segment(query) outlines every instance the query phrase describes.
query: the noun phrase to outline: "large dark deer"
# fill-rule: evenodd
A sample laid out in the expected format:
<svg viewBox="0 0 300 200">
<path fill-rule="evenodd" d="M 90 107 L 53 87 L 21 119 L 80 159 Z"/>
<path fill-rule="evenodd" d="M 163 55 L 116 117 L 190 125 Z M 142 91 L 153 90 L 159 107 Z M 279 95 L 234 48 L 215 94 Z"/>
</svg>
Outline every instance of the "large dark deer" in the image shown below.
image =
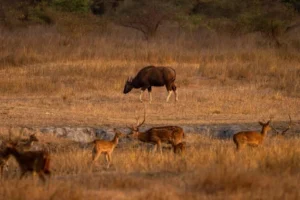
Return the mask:
<svg viewBox="0 0 300 200">
<path fill-rule="evenodd" d="M 141 88 L 140 101 L 142 101 L 142 96 L 144 91 L 147 89 L 149 93 L 149 99 L 150 103 L 152 101 L 152 97 L 151 93 L 152 89 L 152 86 L 156 86 L 160 87 L 165 85 L 168 92 L 168 95 L 166 101 L 168 102 L 170 97 L 173 91 L 175 94 L 175 100 L 178 101 L 178 97 L 175 84 L 176 74 L 175 70 L 173 68 L 169 67 L 163 67 L 147 66 L 139 71 L 137 75 L 133 78 L 128 78 L 125 85 L 123 93 L 125 94 L 129 92 L 134 88 Z"/>
<path fill-rule="evenodd" d="M 157 151 L 158 148 L 161 154 L 162 153 L 162 149 L 161 144 L 163 143 L 167 143 L 172 144 L 173 147 L 182 142 L 182 141 L 184 137 L 184 132 L 182 128 L 177 126 L 172 126 L 154 127 L 144 132 L 139 131 L 139 127 L 140 127 L 144 124 L 145 120 L 145 112 L 144 115 L 144 119 L 140 124 L 138 118 L 137 121 L 137 125 L 127 126 L 131 131 L 127 136 L 128 138 L 132 138 L 137 139 L 143 142 L 155 144 L 154 150 Z"/>
<path fill-rule="evenodd" d="M 46 181 L 45 180 L 44 174 L 49 175 L 51 173 L 49 168 L 50 162 L 50 155 L 45 151 L 27 151 L 23 152 L 19 151 L 16 147 L 17 143 L 13 143 L 11 142 L 6 145 L 5 153 L 3 154 L 7 156 L 12 155 L 16 160 L 19 165 L 21 172 L 20 179 L 24 177 L 24 176 L 27 172 L 36 173 L 37 173 L 42 181 Z"/>
</svg>

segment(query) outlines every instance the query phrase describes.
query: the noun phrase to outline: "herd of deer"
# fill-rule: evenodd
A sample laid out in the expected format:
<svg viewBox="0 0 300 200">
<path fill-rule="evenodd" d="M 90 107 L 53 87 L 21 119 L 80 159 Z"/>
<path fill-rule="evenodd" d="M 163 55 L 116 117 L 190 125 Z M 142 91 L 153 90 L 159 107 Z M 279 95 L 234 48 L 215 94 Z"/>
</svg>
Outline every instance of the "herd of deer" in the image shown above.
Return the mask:
<svg viewBox="0 0 300 200">
<path fill-rule="evenodd" d="M 186 144 L 183 140 L 185 135 L 183 129 L 177 126 L 172 126 L 154 127 L 144 132 L 139 131 L 139 127 L 143 125 L 145 121 L 145 112 L 144 115 L 144 119 L 140 124 L 137 118 L 137 125 L 127 126 L 131 130 L 129 134 L 125 134 L 114 128 L 115 135 L 114 138 L 110 141 L 100 139 L 96 139 L 91 142 L 94 146 L 92 152 L 92 162 L 95 163 L 102 153 L 105 154 L 107 163 L 107 168 L 110 167 L 112 154 L 119 141 L 119 138 L 125 136 L 128 138 L 137 139 L 143 142 L 155 144 L 154 150 L 162 153 L 162 143 L 167 143 L 172 145 L 173 152 L 176 154 L 184 153 L 186 149 Z M 4 169 L 7 169 L 7 164 L 8 160 L 11 155 L 15 158 L 20 168 L 21 172 L 20 179 L 28 172 L 39 175 L 39 178 L 43 181 L 45 181 L 45 175 L 50 175 L 50 154 L 45 150 L 35 151 L 31 150 L 32 144 L 39 141 L 35 134 L 31 134 L 28 139 L 13 141 L 11 139 L 11 128 L 9 131 L 9 139 L 6 141 L 2 141 L 2 148 L 0 152 L 0 164 L 1 174 L 2 178 Z M 284 136 L 285 134 L 290 128 L 292 124 L 292 120 L 289 115 L 290 121 L 288 127 L 281 132 L 277 131 L 274 127 L 271 126 L 271 120 L 265 123 L 259 122 L 262 128 L 261 132 L 247 131 L 239 132 L 233 135 L 233 140 L 238 151 L 247 145 L 252 146 L 257 146 L 262 143 L 267 133 L 271 128 L 276 131 L 277 136 Z"/>
<path fill-rule="evenodd" d="M 111 163 L 111 157 L 113 152 L 119 141 L 119 138 L 125 136 L 128 138 L 137 139 L 143 142 L 155 144 L 154 150 L 162 153 L 162 143 L 167 143 L 172 145 L 173 152 L 176 154 L 184 153 L 186 149 L 186 144 L 183 140 L 185 135 L 183 129 L 177 126 L 172 126 L 154 127 L 144 132 L 140 131 L 139 128 L 144 124 L 146 117 L 146 109 L 144 109 L 144 119 L 140 124 L 137 118 L 137 125 L 127 126 L 130 130 L 130 134 L 125 134 L 114 128 L 115 136 L 111 141 L 97 139 L 90 143 L 94 145 L 92 153 L 92 162 L 95 163 L 102 153 L 106 155 L 107 167 L 109 167 Z M 3 176 L 4 168 L 7 168 L 7 161 L 11 155 L 16 159 L 21 171 L 20 179 L 28 172 L 38 174 L 41 180 L 45 181 L 44 175 L 50 175 L 50 154 L 45 150 L 35 151 L 29 150 L 34 142 L 39 142 L 35 134 L 31 134 L 27 140 L 23 141 L 18 140 L 13 142 L 11 139 L 11 128 L 9 134 L 9 140 L 6 141 L 2 141 L 2 148 L 0 151 L 0 162 L 1 176 Z M 156 68 L 152 65 L 141 70 L 135 78 L 127 81 L 125 86 L 124 93 L 128 92 L 133 88 L 142 88 L 143 91 L 148 88 L 151 102 L 151 86 L 161 86 L 166 85 L 168 91 L 172 91 L 174 90 L 176 102 L 177 98 L 176 87 L 174 83 L 176 74 L 174 69 L 165 69 L 162 67 Z M 277 131 L 274 127 L 271 126 L 271 118 L 267 123 L 259 122 L 262 127 L 261 132 L 247 131 L 239 132 L 233 135 L 233 140 L 238 151 L 247 145 L 254 146 L 260 145 L 263 141 L 268 131 L 272 128 L 276 131 L 277 135 L 284 135 L 290 128 L 292 124 L 292 120 L 289 115 L 290 122 L 287 128 L 281 132 Z M 167 99 L 168 102 L 171 92 L 169 92 Z M 152 78 L 156 76 L 156 80 Z"/>
</svg>

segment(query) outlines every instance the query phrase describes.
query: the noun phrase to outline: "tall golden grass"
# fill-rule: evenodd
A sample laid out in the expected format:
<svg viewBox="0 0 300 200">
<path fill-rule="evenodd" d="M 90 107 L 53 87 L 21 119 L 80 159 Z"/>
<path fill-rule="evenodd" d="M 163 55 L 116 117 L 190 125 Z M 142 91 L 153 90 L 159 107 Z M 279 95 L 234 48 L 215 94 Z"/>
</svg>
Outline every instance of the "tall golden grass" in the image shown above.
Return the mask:
<svg viewBox="0 0 300 200">
<path fill-rule="evenodd" d="M 135 74 L 138 69 L 148 64 L 163 65 L 171 65 L 175 67 L 181 84 L 187 87 L 191 82 L 191 77 L 205 77 L 223 82 L 237 81 L 258 84 L 264 87 L 274 88 L 288 95 L 298 96 L 300 85 L 299 79 L 300 67 L 300 55 L 298 50 L 294 48 L 285 48 L 277 49 L 271 46 L 262 38 L 258 35 L 251 35 L 235 37 L 224 36 L 205 32 L 163 31 L 157 38 L 147 42 L 135 31 L 110 25 L 107 30 L 99 33 L 96 31 L 79 34 L 72 33 L 64 34 L 60 32 L 59 28 L 51 27 L 34 26 L 27 29 L 21 29 L 10 32 L 2 31 L 0 37 L 1 48 L 0 53 L 0 74 L 5 75 L 1 82 L 0 92 L 7 95 L 12 94 L 44 94 L 63 93 L 68 90 L 78 93 L 85 91 L 119 91 L 127 74 Z"/>
<path fill-rule="evenodd" d="M 98 199 L 142 199 L 146 198 L 153 199 L 218 199 L 222 198 L 231 199 L 298 199 L 300 195 L 298 189 L 299 185 L 300 163 L 299 137 L 277 140 L 268 137 L 264 145 L 258 148 L 246 148 L 243 152 L 236 153 L 232 140 L 222 140 L 192 133 L 187 135 L 188 146 L 186 154 L 179 156 L 175 156 L 170 149 L 165 149 L 162 155 L 153 153 L 142 144 L 137 146 L 129 142 L 120 144 L 114 153 L 112 167 L 107 170 L 103 155 L 97 166 L 91 167 L 91 147 L 84 149 L 70 147 L 69 151 L 52 154 L 52 167 L 53 175 L 46 185 L 37 181 L 33 182 L 31 177 L 19 181 L 17 175 L 18 171 L 15 161 L 11 158 L 9 170 L 1 184 L 0 191 L 1 196 L 6 199 Z M 60 143 L 59 139 L 55 140 L 51 141 Z"/>
<path fill-rule="evenodd" d="M 0 113 L 1 133 L 9 126 L 31 126 L 35 127 L 56 126 L 98 126 L 122 127 L 135 121 L 135 117 L 142 114 L 144 106 L 138 102 L 139 91 L 135 90 L 126 96 L 122 94 L 123 84 L 127 77 L 135 74 L 142 67 L 150 64 L 173 66 L 177 72 L 177 83 L 179 94 L 179 103 L 164 103 L 166 93 L 164 88 L 154 88 L 153 93 L 153 103 L 147 106 L 146 125 L 185 125 L 196 127 L 205 124 L 216 127 L 230 124 L 239 125 L 241 129 L 258 128 L 256 121 L 275 116 L 275 127 L 288 119 L 288 112 L 297 125 L 299 118 L 300 63 L 299 50 L 291 48 L 277 49 L 267 44 L 260 35 L 248 35 L 234 38 L 199 31 L 194 32 L 162 31 L 157 38 L 147 42 L 137 33 L 131 30 L 108 25 L 105 30 L 86 32 L 75 29 L 66 35 L 57 27 L 46 27 L 38 26 L 6 32 L 2 31 L 0 35 Z M 262 146 L 236 153 L 232 140 L 223 140 L 211 137 L 214 133 L 209 128 L 205 134 L 187 134 L 187 153 L 182 156 L 174 156 L 170 150 L 165 149 L 163 155 L 152 154 L 145 144 L 121 143 L 115 151 L 113 157 L 113 167 L 107 170 L 103 168 L 104 159 L 99 159 L 99 166 L 91 167 L 91 148 L 87 150 L 67 139 L 46 137 L 40 141 L 51 142 L 53 176 L 46 186 L 31 179 L 18 180 L 18 168 L 12 158 L 5 179 L 1 181 L 0 196 L 5 199 L 180 199 L 299 199 L 299 174 L 300 164 L 299 137 L 293 137 L 280 140 L 267 138 Z M 299 134 L 298 126 L 290 131 Z"/>
</svg>

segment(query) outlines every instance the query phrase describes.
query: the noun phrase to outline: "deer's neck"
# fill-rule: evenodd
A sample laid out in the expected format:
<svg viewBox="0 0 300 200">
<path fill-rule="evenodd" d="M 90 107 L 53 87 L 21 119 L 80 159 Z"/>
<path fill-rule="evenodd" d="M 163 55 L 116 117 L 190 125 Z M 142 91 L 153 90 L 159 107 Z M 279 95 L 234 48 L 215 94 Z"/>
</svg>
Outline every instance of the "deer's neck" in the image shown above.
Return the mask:
<svg viewBox="0 0 300 200">
<path fill-rule="evenodd" d="M 116 146 L 119 141 L 119 137 L 115 136 L 112 141 L 114 144 L 114 146 L 115 144 Z"/>
<path fill-rule="evenodd" d="M 147 142 L 147 136 L 146 132 L 138 132 L 138 139 L 143 142 Z"/>
<path fill-rule="evenodd" d="M 261 132 L 262 136 L 266 136 L 268 131 L 267 130 L 267 129 L 263 127 Z"/>
<path fill-rule="evenodd" d="M 19 159 L 21 154 L 15 149 L 10 149 L 9 152 L 9 154 L 13 155 L 18 161 Z"/>
</svg>

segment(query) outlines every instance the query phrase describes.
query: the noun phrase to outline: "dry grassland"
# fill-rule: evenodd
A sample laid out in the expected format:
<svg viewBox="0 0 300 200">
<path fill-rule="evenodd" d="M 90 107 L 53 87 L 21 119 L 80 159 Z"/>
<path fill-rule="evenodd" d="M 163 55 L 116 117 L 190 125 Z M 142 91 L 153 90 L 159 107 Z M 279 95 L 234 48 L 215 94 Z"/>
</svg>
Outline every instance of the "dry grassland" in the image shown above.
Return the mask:
<svg viewBox="0 0 300 200">
<path fill-rule="evenodd" d="M 243 152 L 236 153 L 232 141 L 216 139 L 198 134 L 189 133 L 187 137 L 188 147 L 186 154 L 176 157 L 169 149 L 165 149 L 162 155 L 151 152 L 145 146 L 134 143 L 122 142 L 115 151 L 113 157 L 113 167 L 106 169 L 104 156 L 99 159 L 98 165 L 91 167 L 91 147 L 81 149 L 74 143 L 63 151 L 52 154 L 52 163 L 53 176 L 45 185 L 29 177 L 19 181 L 15 162 L 11 159 L 9 171 L 1 184 L 0 193 L 3 198 L 10 199 L 112 199 L 225 199 L 299 199 L 300 195 L 299 191 L 300 165 L 299 137 L 279 140 L 269 137 L 261 148 L 247 149 Z M 59 143 L 58 139 L 51 141 Z"/>
<path fill-rule="evenodd" d="M 182 156 L 174 156 L 170 150 L 164 149 L 163 156 L 150 152 L 146 145 L 135 142 L 121 142 L 113 154 L 113 166 L 109 169 L 104 168 L 104 158 L 99 159 L 99 166 L 90 167 L 91 147 L 84 148 L 75 142 L 51 136 L 40 135 L 42 141 L 54 143 L 59 151 L 52 152 L 52 162 L 53 176 L 45 185 L 30 178 L 18 180 L 18 169 L 14 160 L 10 159 L 10 168 L 1 182 L 0 196 L 4 199 L 170 199 L 300 199 L 300 173 L 300 122 L 300 98 L 300 53 L 292 49 L 275 49 L 267 45 L 257 36 L 247 36 L 233 39 L 208 34 L 190 35 L 186 33 L 169 36 L 165 33 L 161 33 L 162 37 L 148 43 L 142 40 L 138 34 L 116 27 L 108 27 L 108 31 L 98 35 L 96 32 L 68 37 L 51 28 L 33 27 L 27 31 L 2 32 L 0 36 L 0 122 L 4 136 L 9 126 L 47 127 L 82 126 L 100 127 L 105 125 L 112 127 L 122 127 L 135 121 L 135 117 L 143 115 L 143 105 L 138 100 L 139 91 L 135 90 L 127 95 L 122 94 L 124 83 L 128 75 L 135 75 L 138 69 L 149 64 L 173 66 L 177 72 L 177 82 L 179 94 L 179 102 L 165 103 L 166 93 L 165 88 L 153 88 L 153 104 L 146 104 L 147 110 L 146 124 L 150 126 L 155 125 L 174 125 L 195 126 L 201 124 L 221 126 L 225 124 L 238 124 L 243 130 L 260 129 L 257 120 L 267 120 L 270 116 L 274 116 L 274 126 L 281 127 L 287 123 L 289 113 L 294 121 L 294 127 L 290 130 L 289 137 L 282 139 L 267 137 L 263 146 L 236 153 L 232 141 L 215 138 L 203 133 L 188 133 L 186 139 L 188 145 L 186 154 Z"/>
</svg>

